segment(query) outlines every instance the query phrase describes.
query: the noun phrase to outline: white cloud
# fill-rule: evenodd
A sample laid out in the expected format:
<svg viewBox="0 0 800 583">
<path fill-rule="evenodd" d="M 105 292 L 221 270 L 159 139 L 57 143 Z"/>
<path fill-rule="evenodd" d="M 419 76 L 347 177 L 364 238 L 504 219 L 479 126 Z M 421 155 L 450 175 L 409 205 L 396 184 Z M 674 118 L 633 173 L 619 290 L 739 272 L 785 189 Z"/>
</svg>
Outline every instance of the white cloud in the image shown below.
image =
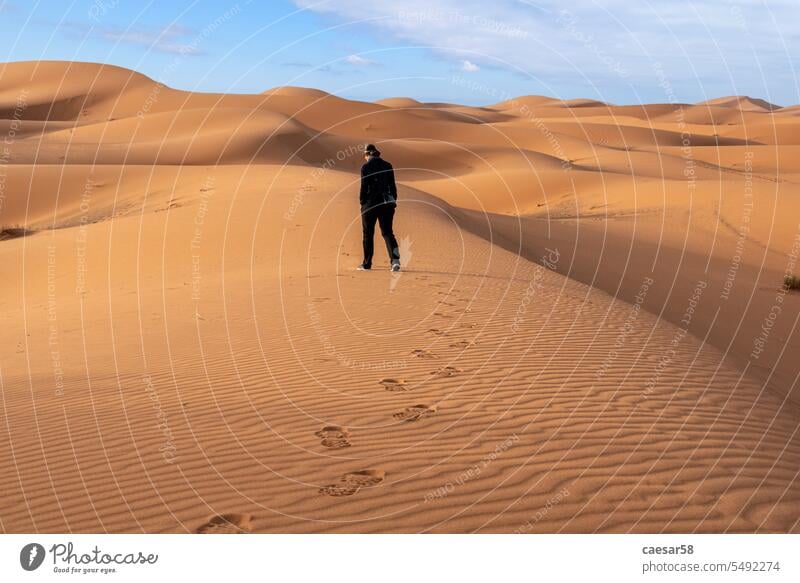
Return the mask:
<svg viewBox="0 0 800 583">
<path fill-rule="evenodd" d="M 797 0 L 726 0 L 665 0 L 639 3 L 623 0 L 535 0 L 406 0 L 401 4 L 386 2 L 293 0 L 298 6 L 366 27 L 382 41 L 421 47 L 462 65 L 465 60 L 479 67 L 507 69 L 525 78 L 534 79 L 556 96 L 565 88 L 584 87 L 585 97 L 622 98 L 628 101 L 667 99 L 656 70 L 664 71 L 680 99 L 709 97 L 734 93 L 747 93 L 770 99 L 772 93 L 791 94 L 796 101 L 800 86 L 794 70 L 800 73 L 800 20 L 796 18 Z"/>
<path fill-rule="evenodd" d="M 470 72 L 470 73 L 479 71 L 480 67 L 468 60 L 462 60 L 461 70 L 465 72 Z"/>
<path fill-rule="evenodd" d="M 376 61 L 371 60 L 358 55 L 352 54 L 345 58 L 346 62 L 352 65 L 359 66 L 366 66 L 377 65 Z"/>
</svg>

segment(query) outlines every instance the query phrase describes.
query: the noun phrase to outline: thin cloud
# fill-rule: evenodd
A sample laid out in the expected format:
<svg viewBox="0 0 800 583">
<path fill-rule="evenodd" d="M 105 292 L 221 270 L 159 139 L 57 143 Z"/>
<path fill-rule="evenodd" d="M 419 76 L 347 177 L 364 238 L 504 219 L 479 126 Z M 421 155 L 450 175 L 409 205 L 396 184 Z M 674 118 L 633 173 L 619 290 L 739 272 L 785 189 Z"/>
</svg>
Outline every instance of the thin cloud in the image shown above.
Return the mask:
<svg viewBox="0 0 800 583">
<path fill-rule="evenodd" d="M 81 22 L 66 22 L 61 24 L 62 33 L 86 37 L 113 43 L 120 43 L 144 47 L 157 52 L 190 56 L 197 56 L 205 54 L 197 45 L 196 34 L 194 30 L 184 26 L 174 24 L 154 29 L 141 27 L 127 28 L 104 26 L 94 26 Z"/>
<path fill-rule="evenodd" d="M 340 72 L 334 70 L 330 65 L 316 66 L 308 62 L 300 61 L 289 61 L 281 63 L 282 68 L 283 67 L 289 68 L 304 69 L 310 72 L 327 72 L 337 74 Z"/>
<path fill-rule="evenodd" d="M 178 25 L 170 25 L 156 30 L 136 29 L 131 30 L 107 28 L 99 30 L 100 37 L 110 41 L 143 46 L 159 52 L 175 54 L 198 55 L 202 54 L 198 47 L 190 42 L 194 33 L 191 29 Z"/>
<path fill-rule="evenodd" d="M 345 58 L 345 62 L 352 65 L 357 66 L 372 66 L 377 65 L 377 62 L 360 56 L 359 55 L 351 54 Z"/>
</svg>

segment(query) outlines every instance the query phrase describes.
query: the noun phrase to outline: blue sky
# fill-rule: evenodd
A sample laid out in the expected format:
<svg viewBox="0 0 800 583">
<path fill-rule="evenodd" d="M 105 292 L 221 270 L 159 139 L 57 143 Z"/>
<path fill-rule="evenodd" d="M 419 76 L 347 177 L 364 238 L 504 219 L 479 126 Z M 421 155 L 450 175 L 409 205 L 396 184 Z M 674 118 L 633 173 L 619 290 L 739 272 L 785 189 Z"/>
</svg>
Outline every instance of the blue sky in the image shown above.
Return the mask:
<svg viewBox="0 0 800 583">
<path fill-rule="evenodd" d="M 102 62 L 132 68 L 176 88 L 204 91 L 257 92 L 285 84 L 315 87 L 346 97 L 371 100 L 392 96 L 409 96 L 424 101 L 451 101 L 470 104 L 488 104 L 516 95 L 541 94 L 563 98 L 587 97 L 617 103 L 693 101 L 741 93 L 784 105 L 800 103 L 800 83 L 797 78 L 800 35 L 797 0 L 570 0 L 405 0 L 401 2 L 352 0 L 283 0 L 226 2 L 207 0 L 96 0 L 0 1 L 0 61 L 48 59 Z"/>
</svg>

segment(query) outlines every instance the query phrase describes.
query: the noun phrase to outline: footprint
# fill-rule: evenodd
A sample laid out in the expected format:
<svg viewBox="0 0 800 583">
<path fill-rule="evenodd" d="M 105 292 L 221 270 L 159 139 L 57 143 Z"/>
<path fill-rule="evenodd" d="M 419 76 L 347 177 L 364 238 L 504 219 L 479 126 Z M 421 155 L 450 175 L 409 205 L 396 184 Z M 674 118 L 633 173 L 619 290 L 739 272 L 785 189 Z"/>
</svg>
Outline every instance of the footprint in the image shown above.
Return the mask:
<svg viewBox="0 0 800 583">
<path fill-rule="evenodd" d="M 423 404 L 418 404 L 407 408 L 400 412 L 393 414 L 393 417 L 401 421 L 408 422 L 414 422 L 431 415 L 435 414 L 438 410 L 438 406 L 430 406 Z"/>
<path fill-rule="evenodd" d="M 433 312 L 433 315 L 436 316 L 446 318 L 451 318 L 452 316 L 448 314 L 442 313 L 444 312 L 440 312 L 436 311 L 438 312 Z"/>
<path fill-rule="evenodd" d="M 214 516 L 205 523 L 198 527 L 195 532 L 199 534 L 239 534 L 252 531 L 252 515 L 244 513 L 233 513 Z"/>
<path fill-rule="evenodd" d="M 443 330 L 442 330 L 434 328 L 428 330 L 428 332 L 439 336 L 446 336 L 447 332 Z"/>
<path fill-rule="evenodd" d="M 450 347 L 457 348 L 468 348 L 476 345 L 477 344 L 473 341 L 467 340 L 461 340 L 450 344 Z"/>
<path fill-rule="evenodd" d="M 385 477 L 385 471 L 381 470 L 365 470 L 344 474 L 338 479 L 337 483 L 324 486 L 319 489 L 319 493 L 335 497 L 350 496 L 356 494 L 360 489 L 376 485 L 382 482 Z"/>
<path fill-rule="evenodd" d="M 352 445 L 349 441 L 349 430 L 343 427 L 335 426 L 326 426 L 314 433 L 316 436 L 322 439 L 321 444 L 324 447 L 335 449 L 349 447 Z"/>
<path fill-rule="evenodd" d="M 384 480 L 386 473 L 384 470 L 364 470 L 345 474 L 342 478 L 349 482 L 357 484 L 361 487 L 364 487 L 376 485 L 380 483 Z"/>
<path fill-rule="evenodd" d="M 348 483 L 340 483 L 338 484 L 332 484 L 321 487 L 318 491 L 321 494 L 336 497 L 351 496 L 358 492 L 360 487 L 356 485 Z"/>
<path fill-rule="evenodd" d="M 469 329 L 477 327 L 476 326 L 476 324 L 472 323 L 463 323 L 459 325 L 463 328 L 469 328 Z"/>
<path fill-rule="evenodd" d="M 455 367 L 449 366 L 445 366 L 431 372 L 430 374 L 439 377 L 450 377 L 454 376 L 462 370 Z"/>
<path fill-rule="evenodd" d="M 410 387 L 406 386 L 406 381 L 402 379 L 393 379 L 389 378 L 387 379 L 383 379 L 379 381 L 384 387 L 388 391 L 395 392 L 406 391 L 410 389 Z"/>
<path fill-rule="evenodd" d="M 432 359 L 438 358 L 434 354 L 426 350 L 422 349 L 414 349 L 411 354 L 419 358 Z"/>
</svg>

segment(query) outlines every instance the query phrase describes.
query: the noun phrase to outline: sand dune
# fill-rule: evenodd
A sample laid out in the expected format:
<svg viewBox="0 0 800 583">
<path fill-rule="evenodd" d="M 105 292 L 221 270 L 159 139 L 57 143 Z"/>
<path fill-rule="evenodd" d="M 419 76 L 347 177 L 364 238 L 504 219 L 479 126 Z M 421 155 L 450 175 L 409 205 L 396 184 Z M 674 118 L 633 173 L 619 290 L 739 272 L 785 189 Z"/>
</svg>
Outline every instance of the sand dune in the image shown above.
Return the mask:
<svg viewBox="0 0 800 583">
<path fill-rule="evenodd" d="M 800 293 L 780 288 L 800 251 L 796 115 L 752 98 L 723 98 L 702 104 L 626 106 L 528 96 L 481 108 L 395 98 L 367 104 L 304 88 L 277 88 L 258 95 L 197 94 L 168 88 L 130 70 L 86 63 L 32 62 L 0 65 L 0 130 L 10 138 L 0 166 L 0 261 L 3 359 L 0 371 L 3 411 L 0 529 L 10 532 L 794 532 L 800 531 L 799 348 Z M 393 275 L 380 260 L 373 272 L 359 273 L 358 171 L 362 144 L 375 142 L 397 169 L 401 202 L 396 220 L 405 270 Z"/>
<path fill-rule="evenodd" d="M 746 96 L 729 96 L 708 100 L 701 103 L 701 105 L 713 105 L 733 108 L 745 111 L 749 111 L 770 112 L 781 109 L 781 107 L 761 99 L 753 98 Z"/>
</svg>

